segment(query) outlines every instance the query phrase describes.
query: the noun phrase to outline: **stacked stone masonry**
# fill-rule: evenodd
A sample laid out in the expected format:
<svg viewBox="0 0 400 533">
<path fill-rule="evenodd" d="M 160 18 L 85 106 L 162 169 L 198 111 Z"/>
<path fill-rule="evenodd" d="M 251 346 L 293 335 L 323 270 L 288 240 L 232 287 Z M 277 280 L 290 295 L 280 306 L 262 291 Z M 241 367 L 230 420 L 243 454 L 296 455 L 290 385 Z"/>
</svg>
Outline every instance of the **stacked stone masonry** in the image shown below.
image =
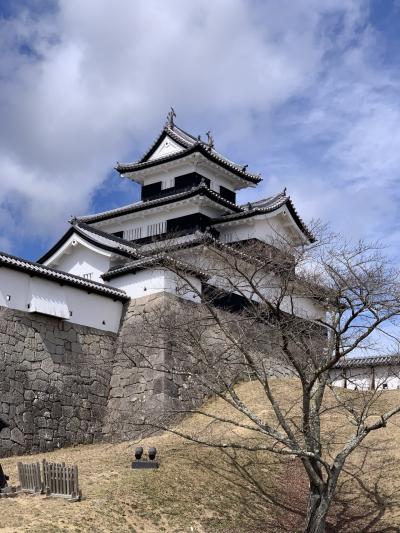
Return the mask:
<svg viewBox="0 0 400 533">
<path fill-rule="evenodd" d="M 154 420 L 160 417 L 171 405 L 171 401 L 179 396 L 178 389 L 166 375 L 158 372 L 137 360 L 137 350 L 132 348 L 132 344 L 140 344 L 141 323 L 145 314 L 155 306 L 162 306 L 167 296 L 158 294 L 130 301 L 126 307 L 119 333 L 116 349 L 116 355 L 110 385 L 109 401 L 103 430 L 104 438 L 112 441 L 129 439 L 140 435 L 146 432 L 146 428 L 141 424 L 146 420 Z M 166 352 L 160 339 L 154 342 L 155 348 L 148 353 L 149 361 L 149 366 L 156 366 L 165 363 Z"/>
<path fill-rule="evenodd" d="M 145 429 L 139 425 L 144 419 L 157 419 L 172 402 L 179 399 L 178 387 L 169 377 L 155 373 L 151 368 L 142 368 L 129 358 L 126 348 L 133 344 L 140 328 L 141 317 L 148 307 L 162 302 L 163 297 L 151 296 L 132 301 L 125 306 L 118 335 L 45 316 L 0 307 L 0 421 L 9 425 L 0 431 L 0 456 L 47 451 L 68 445 L 97 442 L 103 440 L 111 441 L 128 439 L 142 434 Z M 152 353 L 152 362 L 156 363 L 164 361 L 164 349 L 158 349 Z"/>
<path fill-rule="evenodd" d="M 125 305 L 118 334 L 114 334 L 49 317 L 0 307 L 0 456 L 47 451 L 59 447 L 76 444 L 131 439 L 150 431 L 142 423 L 146 421 L 151 423 L 167 417 L 174 410 L 183 410 L 199 405 L 207 392 L 194 383 L 190 383 L 179 376 L 157 371 L 150 367 L 174 366 L 173 356 L 166 339 L 154 339 L 154 348 L 146 355 L 150 365 L 147 369 L 138 356 L 144 317 L 154 307 L 173 303 L 180 313 L 188 312 L 188 305 L 197 305 L 166 294 L 150 296 L 131 301 Z M 275 375 L 287 375 L 287 370 L 271 360 L 271 372 Z M 9 426 L 2 429 L 3 422 Z"/>
<path fill-rule="evenodd" d="M 0 456 L 43 451 L 66 445 L 99 441 L 102 436 L 102 423 L 107 405 L 116 336 L 112 334 L 49 317 L 0 308 L 0 419 L 9 425 L 0 432 Z"/>
</svg>

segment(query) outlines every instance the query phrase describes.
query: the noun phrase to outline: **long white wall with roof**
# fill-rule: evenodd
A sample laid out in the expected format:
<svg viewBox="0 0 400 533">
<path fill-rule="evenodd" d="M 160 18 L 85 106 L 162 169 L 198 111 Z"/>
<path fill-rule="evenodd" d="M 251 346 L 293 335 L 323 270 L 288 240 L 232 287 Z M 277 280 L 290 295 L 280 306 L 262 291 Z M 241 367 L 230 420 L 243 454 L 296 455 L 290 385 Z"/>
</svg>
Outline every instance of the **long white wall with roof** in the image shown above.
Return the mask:
<svg viewBox="0 0 400 533">
<path fill-rule="evenodd" d="M 390 365 L 380 365 L 373 368 L 369 367 L 334 369 L 331 372 L 332 385 L 340 387 L 347 388 L 354 390 L 367 390 L 371 389 L 373 384 L 375 389 L 400 389 L 400 365 L 388 366 Z"/>
<path fill-rule="evenodd" d="M 123 305 L 120 301 L 92 292 L 86 288 L 76 288 L 62 283 L 62 282 L 45 279 L 18 270 L 2 267 L 0 271 L 0 306 L 32 313 L 40 313 L 70 321 L 74 323 L 107 331 L 117 332 L 119 327 Z"/>
</svg>

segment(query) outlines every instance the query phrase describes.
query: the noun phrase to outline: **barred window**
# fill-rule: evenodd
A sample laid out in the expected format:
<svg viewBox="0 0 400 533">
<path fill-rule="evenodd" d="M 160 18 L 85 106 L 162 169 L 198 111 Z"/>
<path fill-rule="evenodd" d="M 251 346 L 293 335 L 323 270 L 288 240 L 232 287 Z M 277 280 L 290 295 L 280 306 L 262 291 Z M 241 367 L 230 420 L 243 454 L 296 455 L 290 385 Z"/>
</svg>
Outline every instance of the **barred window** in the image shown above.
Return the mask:
<svg viewBox="0 0 400 533">
<path fill-rule="evenodd" d="M 175 178 L 168 178 L 164 180 L 163 180 L 161 185 L 161 189 L 164 190 L 166 189 L 175 187 Z"/>
<path fill-rule="evenodd" d="M 147 226 L 147 236 L 152 236 L 164 233 L 166 232 L 166 228 L 167 224 L 165 220 L 164 222 L 154 223 L 156 224 L 151 224 Z"/>
<path fill-rule="evenodd" d="M 142 236 L 142 227 L 138 227 L 134 228 L 131 228 L 127 230 L 124 231 L 124 239 L 127 240 L 136 240 L 141 238 Z"/>
</svg>

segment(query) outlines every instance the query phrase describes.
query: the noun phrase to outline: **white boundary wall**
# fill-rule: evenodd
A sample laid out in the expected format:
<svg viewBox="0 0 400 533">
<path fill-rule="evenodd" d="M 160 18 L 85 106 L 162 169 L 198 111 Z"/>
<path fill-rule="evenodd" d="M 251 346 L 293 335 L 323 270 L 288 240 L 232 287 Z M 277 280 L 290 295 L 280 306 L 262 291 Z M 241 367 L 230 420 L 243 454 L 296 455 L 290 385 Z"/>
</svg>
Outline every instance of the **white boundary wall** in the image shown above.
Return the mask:
<svg viewBox="0 0 400 533">
<path fill-rule="evenodd" d="M 0 271 L 0 306 L 32 313 L 37 312 L 62 319 L 68 320 L 74 323 L 107 331 L 118 332 L 123 305 L 120 301 L 92 292 L 86 288 L 76 288 L 57 281 L 49 280 L 20 271 L 2 267 Z"/>
<path fill-rule="evenodd" d="M 395 365 L 391 366 L 385 365 L 371 367 L 349 368 L 343 369 L 335 369 L 331 371 L 332 384 L 335 386 L 356 390 L 366 390 L 374 388 L 377 389 L 400 389 L 400 365 Z"/>
</svg>

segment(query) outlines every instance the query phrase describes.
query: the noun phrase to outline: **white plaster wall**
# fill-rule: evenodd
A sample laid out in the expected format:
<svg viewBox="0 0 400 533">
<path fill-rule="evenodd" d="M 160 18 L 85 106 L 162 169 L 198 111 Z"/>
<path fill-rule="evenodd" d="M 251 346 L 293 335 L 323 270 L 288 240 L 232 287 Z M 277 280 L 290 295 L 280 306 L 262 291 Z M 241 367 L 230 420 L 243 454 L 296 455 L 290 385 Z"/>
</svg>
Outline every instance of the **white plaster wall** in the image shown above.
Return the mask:
<svg viewBox="0 0 400 533">
<path fill-rule="evenodd" d="M 122 302 L 108 298 L 92 292 L 88 294 L 87 291 L 76 289 L 71 287 L 67 289 L 66 294 L 68 307 L 72 314 L 70 321 L 76 323 L 108 331 L 117 332 L 119 328 L 123 306 Z"/>
<path fill-rule="evenodd" d="M 167 136 L 162 143 L 152 155 L 149 159 L 151 161 L 159 158 L 164 157 L 173 153 L 182 152 L 183 148 L 168 136 Z"/>
<path fill-rule="evenodd" d="M 189 300 L 197 303 L 201 303 L 201 289 L 202 285 L 200 280 L 193 276 L 184 273 L 180 276 L 179 274 L 166 270 L 165 276 L 166 290 L 171 293 L 176 295 L 181 298 Z"/>
<path fill-rule="evenodd" d="M 30 279 L 30 304 L 29 311 L 42 313 L 61 318 L 65 318 L 69 320 L 70 316 L 70 311 L 67 303 L 66 292 L 63 285 L 56 283 L 49 283 L 46 279 L 34 277 Z"/>
<path fill-rule="evenodd" d="M 131 273 L 112 279 L 112 285 L 125 291 L 127 295 L 134 299 L 158 293 L 167 292 L 183 298 L 198 302 L 202 300 L 190 289 L 189 285 L 184 288 L 180 278 L 173 273 L 165 269 L 146 269 L 135 273 Z M 187 279 L 189 280 L 201 295 L 201 281 L 191 276 Z"/>
<path fill-rule="evenodd" d="M 326 309 L 316 300 L 309 298 L 302 297 L 298 297 L 294 296 L 293 301 L 295 312 L 298 316 L 312 320 L 319 319 L 326 319 Z M 292 305 L 289 302 L 288 305 Z"/>
<path fill-rule="evenodd" d="M 224 242 L 232 242 L 255 238 L 270 244 L 275 243 L 282 237 L 290 239 L 292 237 L 287 228 L 283 226 L 282 221 L 275 215 L 262 215 L 243 220 L 229 226 L 217 225 L 215 227 L 220 233 L 220 239 Z"/>
<path fill-rule="evenodd" d="M 372 377 L 372 367 L 366 367 L 364 368 L 335 369 L 331 371 L 331 378 L 334 386 L 343 387 L 353 390 L 366 390 L 371 389 Z M 398 366 L 391 367 L 385 366 L 380 366 L 374 368 L 375 376 L 375 388 L 383 389 L 385 384 L 387 385 L 386 389 L 400 389 L 400 367 Z M 345 373 L 346 379 L 343 378 Z"/>
<path fill-rule="evenodd" d="M 399 366 L 391 368 L 381 366 L 383 367 L 375 367 L 375 383 L 377 387 L 382 388 L 383 383 L 386 383 L 388 389 L 400 389 L 400 368 Z"/>
<path fill-rule="evenodd" d="M 136 272 L 137 273 L 128 273 L 122 276 L 119 276 L 111 280 L 110 285 L 125 291 L 130 298 L 138 298 L 165 291 L 165 275 L 163 270 L 153 269 L 149 269 Z"/>
<path fill-rule="evenodd" d="M 24 311 L 29 311 L 27 306 L 30 302 L 31 291 L 30 288 L 30 276 L 8 268 L 0 267 L 0 306 L 16 309 Z M 8 302 L 7 296 L 11 298 Z"/>
<path fill-rule="evenodd" d="M 219 287 L 231 292 L 233 287 L 237 287 L 237 294 L 243 295 L 256 301 L 260 301 L 260 298 L 241 276 L 240 279 L 233 270 L 229 273 L 228 266 L 225 262 L 216 260 L 212 253 L 207 251 L 207 247 L 203 246 L 194 248 L 181 250 L 177 255 L 183 261 L 210 275 L 209 284 Z M 293 311 L 295 315 L 312 320 L 325 317 L 325 309 L 318 301 L 294 295 L 290 300 L 289 296 L 284 298 L 282 304 L 282 309 L 289 312 Z M 264 274 L 260 272 L 257 276 L 253 276 L 253 283 L 261 294 L 271 301 L 275 300 L 280 296 L 279 283 L 279 278 L 269 273 Z M 240 268 L 246 268 L 243 261 Z"/>
<path fill-rule="evenodd" d="M 62 271 L 77 275 L 82 277 L 86 274 L 91 273 L 92 275 L 91 280 L 97 282 L 104 283 L 101 275 L 109 269 L 111 253 L 99 253 L 79 243 L 75 246 L 69 246 L 64 254 L 57 260 L 56 264 L 52 264 L 48 265 Z"/>
<path fill-rule="evenodd" d="M 57 316 L 62 308 L 63 313 L 67 310 L 68 316 L 72 311 L 72 316 L 68 317 L 71 322 L 104 330 L 116 332 L 118 331 L 122 310 L 122 303 L 95 293 L 88 293 L 87 289 L 80 289 L 65 285 L 60 285 L 60 282 L 37 277 L 31 277 L 30 274 L 3 267 L 0 270 L 0 306 L 27 312 L 34 312 L 30 307 L 34 299 L 40 298 L 41 312 L 45 312 L 51 316 Z"/>
</svg>

